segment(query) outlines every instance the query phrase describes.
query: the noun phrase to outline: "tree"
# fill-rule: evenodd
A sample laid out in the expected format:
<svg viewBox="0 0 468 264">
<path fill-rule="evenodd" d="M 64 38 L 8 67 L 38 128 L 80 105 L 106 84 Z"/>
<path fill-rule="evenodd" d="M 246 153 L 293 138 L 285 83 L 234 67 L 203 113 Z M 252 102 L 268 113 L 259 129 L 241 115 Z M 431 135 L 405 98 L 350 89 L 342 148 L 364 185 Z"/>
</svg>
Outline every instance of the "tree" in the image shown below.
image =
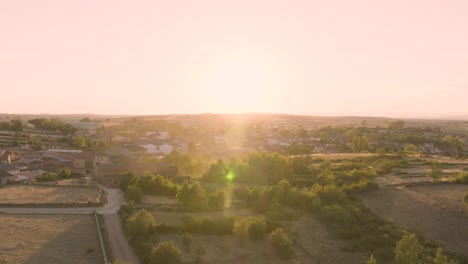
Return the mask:
<svg viewBox="0 0 468 264">
<path fill-rule="evenodd" d="M 393 121 L 388 124 L 388 128 L 391 129 L 403 129 L 405 126 L 405 122 L 401 120 L 396 120 L 398 121 Z"/>
<path fill-rule="evenodd" d="M 64 169 L 60 171 L 58 175 L 59 178 L 70 178 L 72 174 L 72 172 L 71 171 L 67 169 Z"/>
<path fill-rule="evenodd" d="M 266 222 L 264 218 L 262 217 L 247 217 L 236 222 L 233 229 L 234 233 L 235 233 L 242 237 L 248 237 L 252 240 L 258 240 L 260 239 L 266 234 L 267 230 Z"/>
<path fill-rule="evenodd" d="M 377 264 L 377 262 L 373 255 L 372 253 L 368 261 L 367 260 L 367 264 Z"/>
<path fill-rule="evenodd" d="M 126 221 L 126 227 L 128 231 L 129 234 L 132 238 L 145 237 L 151 233 L 154 229 L 156 226 L 156 222 L 153 216 L 147 211 L 143 209 L 137 213 Z"/>
<path fill-rule="evenodd" d="M 86 140 L 83 136 L 79 135 L 75 137 L 74 137 L 71 142 L 71 145 L 75 148 L 82 148 L 86 147 Z"/>
<path fill-rule="evenodd" d="M 179 203 L 185 207 L 192 210 L 203 210 L 207 208 L 207 204 L 205 192 L 201 187 L 198 182 L 192 183 L 194 184 L 189 184 L 185 182 L 182 187 L 177 193 L 176 197 Z"/>
<path fill-rule="evenodd" d="M 120 189 L 125 192 L 130 184 L 130 182 L 132 182 L 135 177 L 135 176 L 133 173 L 129 172 L 127 173 L 123 173 L 118 176 L 117 179 L 119 186 Z"/>
<path fill-rule="evenodd" d="M 395 250 L 395 264 L 424 264 L 423 258 L 423 254 L 424 248 L 419 242 L 415 234 L 410 234 L 404 236 L 399 242 L 398 240 Z"/>
<path fill-rule="evenodd" d="M 418 154 L 420 153 L 416 145 L 412 144 L 409 144 L 404 148 L 403 152 L 406 154 L 413 155 Z"/>
<path fill-rule="evenodd" d="M 143 192 L 137 187 L 132 185 L 128 187 L 125 193 L 126 198 L 137 203 L 140 203 L 142 200 L 144 195 Z"/>
<path fill-rule="evenodd" d="M 278 228 L 273 231 L 272 231 L 270 235 L 273 249 L 274 249 L 280 258 L 286 259 L 290 258 L 293 254 L 293 244 L 286 233 L 282 228 Z"/>
<path fill-rule="evenodd" d="M 441 168 L 441 166 L 439 162 L 433 162 L 430 168 L 430 171 L 428 176 L 434 181 L 432 182 L 438 182 L 440 179 L 443 172 Z"/>
<path fill-rule="evenodd" d="M 149 258 L 149 264 L 162 264 L 160 263 L 169 264 L 182 264 L 182 254 L 177 246 L 176 247 L 173 243 L 167 242 L 162 242 L 164 243 L 159 243 L 151 252 Z"/>
<path fill-rule="evenodd" d="M 217 191 L 212 192 L 207 195 L 207 204 L 209 209 L 214 210 L 220 210 L 224 209 L 225 199 L 225 195 L 224 191 L 220 190 L 215 190 Z"/>
<path fill-rule="evenodd" d="M 433 264 L 458 264 L 459 262 L 457 260 L 451 259 L 445 255 L 443 249 L 439 247 L 436 252 L 436 255 L 434 259 L 433 260 Z"/>
<path fill-rule="evenodd" d="M 367 136 L 353 136 L 352 143 L 352 148 L 354 152 L 359 152 L 368 151 L 370 147 L 369 142 L 369 140 Z"/>
</svg>

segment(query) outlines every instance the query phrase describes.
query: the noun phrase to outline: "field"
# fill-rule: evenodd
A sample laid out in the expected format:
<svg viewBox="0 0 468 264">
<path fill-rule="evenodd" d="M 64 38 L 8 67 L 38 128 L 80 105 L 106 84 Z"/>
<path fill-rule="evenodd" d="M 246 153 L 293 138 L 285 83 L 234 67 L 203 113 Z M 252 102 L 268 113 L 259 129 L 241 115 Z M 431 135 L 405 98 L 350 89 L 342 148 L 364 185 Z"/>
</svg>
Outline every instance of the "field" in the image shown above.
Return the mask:
<svg viewBox="0 0 468 264">
<path fill-rule="evenodd" d="M 98 202 L 99 194 L 98 189 L 92 188 L 64 187 L 43 186 L 33 185 L 35 186 L 27 185 L 12 185 L 0 188 L 0 203 L 16 203 L 21 204 L 30 203 L 34 204 L 47 203 L 79 203 Z"/>
<path fill-rule="evenodd" d="M 468 185 L 444 184 L 421 186 L 406 188 L 387 188 L 376 191 L 363 196 L 363 201 L 366 206 L 382 217 L 406 229 L 413 231 L 451 251 L 468 256 L 468 243 L 465 242 L 468 235 L 468 230 L 466 226 L 468 222 L 468 208 L 463 202 L 463 193 L 468 191 Z"/>
<path fill-rule="evenodd" d="M 349 253 L 342 250 L 347 244 L 347 242 L 330 237 L 325 227 L 313 216 L 294 210 L 286 209 L 290 219 L 283 222 L 284 227 L 296 242 L 294 249 L 295 253 L 293 258 L 303 263 L 343 263 L 356 264 L 365 263 L 367 256 L 361 253 Z M 291 263 L 291 260 L 282 260 L 277 256 L 272 248 L 268 235 L 259 241 L 253 242 L 247 239 L 241 239 L 234 234 L 220 235 L 194 234 L 192 250 L 184 253 L 184 262 L 193 263 L 199 256 L 206 263 L 269 263 Z M 216 219 L 222 217 L 231 217 L 235 219 L 239 219 L 251 216 L 260 216 L 262 215 L 246 208 L 238 209 L 229 209 L 217 212 L 196 212 L 168 211 L 169 208 L 175 209 L 174 200 L 165 198 L 151 197 L 159 205 L 145 208 L 154 216 L 157 223 L 174 226 L 182 226 L 182 217 L 189 216 L 198 219 L 203 218 Z M 178 241 L 176 233 L 167 233 L 158 236 L 158 242 L 172 241 L 182 249 L 183 245 Z M 150 200 L 147 196 L 146 201 Z"/>
<path fill-rule="evenodd" d="M 28 264 L 53 264 L 70 263 L 91 264 L 102 263 L 102 257 L 95 223 L 93 217 L 89 215 L 9 215 L 0 215 L 0 221 L 1 225 L 0 232 L 0 263 L 5 264 L 23 263 Z"/>
</svg>

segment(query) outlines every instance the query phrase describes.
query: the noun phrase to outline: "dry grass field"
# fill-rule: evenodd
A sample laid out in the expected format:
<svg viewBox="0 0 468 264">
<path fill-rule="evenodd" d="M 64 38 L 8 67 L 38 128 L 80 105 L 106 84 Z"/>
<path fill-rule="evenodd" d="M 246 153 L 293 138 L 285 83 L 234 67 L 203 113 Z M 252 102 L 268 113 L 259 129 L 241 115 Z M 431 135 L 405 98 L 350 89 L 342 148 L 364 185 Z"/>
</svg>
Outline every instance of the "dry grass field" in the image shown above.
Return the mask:
<svg viewBox="0 0 468 264">
<path fill-rule="evenodd" d="M 0 264 L 14 264 L 18 263 L 31 264 L 60 264 L 64 263 L 79 264 L 91 264 L 102 263 L 102 255 L 95 223 L 93 217 L 88 215 L 0 215 L 0 221 L 1 225 L 0 232 Z"/>
<path fill-rule="evenodd" d="M 31 185 L 10 185 L 0 189 L 0 203 L 31 203 L 35 204 L 46 203 L 79 203 L 98 202 L 99 192 L 97 189 L 93 188 L 63 187 L 58 187 Z"/>
<path fill-rule="evenodd" d="M 266 235 L 262 240 L 253 242 L 246 239 L 242 240 L 234 235 L 228 235 L 222 236 L 193 234 L 193 244 L 191 252 L 184 252 L 184 261 L 191 263 L 197 259 L 202 251 L 201 257 L 205 263 L 256 263 L 260 264 L 275 263 L 292 263 L 292 260 L 283 260 L 278 257 L 272 248 L 270 239 Z M 299 260 L 302 263 L 315 263 L 328 264 L 339 263 L 358 264 L 365 263 L 367 256 L 361 253 L 349 253 L 341 250 L 347 243 L 330 237 L 324 226 L 311 216 L 303 216 L 299 220 L 288 223 L 285 227 L 288 231 L 296 240 L 295 252 L 293 259 Z M 174 242 L 179 248 L 183 249 L 182 245 L 177 239 L 177 234 L 164 234 L 159 237 L 159 242 Z"/>
<path fill-rule="evenodd" d="M 287 214 L 291 218 L 283 223 L 285 229 L 296 242 L 294 259 L 298 260 L 302 263 L 321 263 L 325 264 L 340 263 L 358 264 L 365 263 L 367 258 L 366 254 L 345 252 L 341 249 L 345 247 L 347 242 L 331 237 L 325 227 L 316 219 L 312 216 L 289 208 Z M 193 240 L 192 250 L 184 253 L 184 261 L 190 263 L 196 260 L 201 249 L 204 253 L 201 258 L 207 263 L 257 263 L 261 264 L 274 263 L 291 263 L 293 260 L 282 260 L 277 256 L 272 248 L 268 235 L 259 241 L 253 242 L 246 239 L 242 240 L 234 234 L 220 236 L 212 235 L 192 234 Z M 261 216 L 260 214 L 246 208 L 240 209 L 231 209 L 220 212 L 196 212 L 166 211 L 167 207 L 159 206 L 146 208 L 154 217 L 158 224 L 164 224 L 174 226 L 181 226 L 183 216 L 190 216 L 197 219 L 204 218 L 216 219 L 222 217 L 231 217 L 235 219 L 240 219 L 251 216 Z M 169 233 L 158 236 L 158 242 L 164 242 L 169 241 L 173 242 L 183 249 L 183 245 L 178 241 L 176 233 Z M 158 201 L 159 205 L 164 204 L 168 205 L 174 203 L 174 199 L 159 199 L 153 196 L 153 201 Z"/>
<path fill-rule="evenodd" d="M 463 202 L 463 193 L 468 191 L 468 185 L 442 184 L 444 185 L 436 185 L 422 186 L 407 188 L 387 188 L 376 191 L 363 196 L 363 201 L 366 206 L 382 217 L 404 228 L 417 233 L 428 239 L 433 241 L 450 250 L 468 256 L 468 230 L 466 226 L 468 222 L 468 208 Z"/>
</svg>

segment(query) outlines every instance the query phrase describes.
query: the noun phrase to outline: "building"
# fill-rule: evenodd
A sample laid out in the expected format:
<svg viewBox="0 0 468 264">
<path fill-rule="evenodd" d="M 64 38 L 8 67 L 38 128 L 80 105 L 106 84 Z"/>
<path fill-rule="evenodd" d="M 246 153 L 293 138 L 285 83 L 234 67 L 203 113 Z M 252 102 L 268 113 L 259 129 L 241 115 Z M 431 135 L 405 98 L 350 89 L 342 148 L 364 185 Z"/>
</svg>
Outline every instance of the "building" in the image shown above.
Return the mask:
<svg viewBox="0 0 468 264">
<path fill-rule="evenodd" d="M 11 182 L 15 181 L 16 177 L 17 176 L 11 173 L 6 171 L 0 170 L 0 187 L 5 185 Z"/>
<path fill-rule="evenodd" d="M 0 164 L 10 164 L 12 162 L 13 158 L 13 156 L 11 152 L 7 150 L 0 150 Z"/>
</svg>

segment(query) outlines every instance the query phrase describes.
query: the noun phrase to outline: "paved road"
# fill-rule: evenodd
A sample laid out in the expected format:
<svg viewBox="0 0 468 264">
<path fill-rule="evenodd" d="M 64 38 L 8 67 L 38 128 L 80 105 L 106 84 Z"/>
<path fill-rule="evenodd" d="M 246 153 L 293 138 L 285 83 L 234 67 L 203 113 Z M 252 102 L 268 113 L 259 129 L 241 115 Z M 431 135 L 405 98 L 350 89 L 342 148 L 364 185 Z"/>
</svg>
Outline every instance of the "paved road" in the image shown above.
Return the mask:
<svg viewBox="0 0 468 264">
<path fill-rule="evenodd" d="M 101 207 L 68 208 L 0 208 L 0 213 L 15 214 L 91 214 L 95 212 L 104 216 L 104 218 L 111 248 L 113 254 L 116 259 L 124 261 L 130 264 L 138 264 L 140 263 L 132 248 L 129 245 L 124 233 L 118 213 L 123 200 L 123 195 L 119 190 L 110 188 L 99 184 L 97 185 L 107 193 L 107 201 L 105 205 Z"/>
</svg>

